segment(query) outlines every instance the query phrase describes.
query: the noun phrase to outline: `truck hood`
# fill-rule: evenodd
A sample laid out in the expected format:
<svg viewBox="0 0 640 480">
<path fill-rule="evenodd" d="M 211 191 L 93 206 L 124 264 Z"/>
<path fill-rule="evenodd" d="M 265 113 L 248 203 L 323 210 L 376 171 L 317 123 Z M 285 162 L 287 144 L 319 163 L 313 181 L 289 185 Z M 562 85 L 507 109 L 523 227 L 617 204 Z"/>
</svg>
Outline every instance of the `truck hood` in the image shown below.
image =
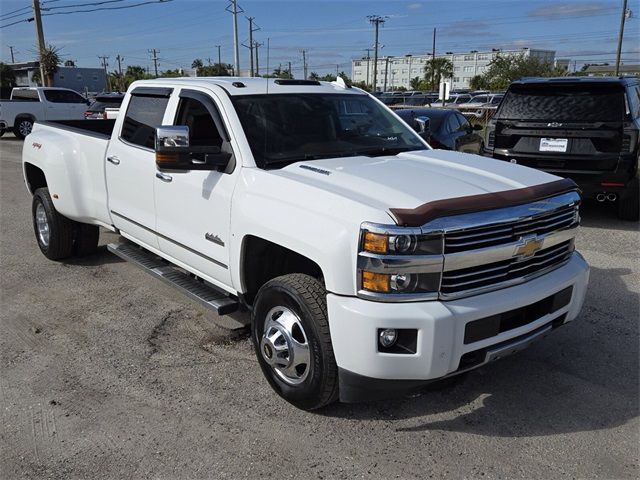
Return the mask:
<svg viewBox="0 0 640 480">
<path fill-rule="evenodd" d="M 408 152 L 393 156 L 368 157 L 360 156 L 297 162 L 277 171 L 271 171 L 276 175 L 342 196 L 346 199 L 361 203 L 387 212 L 392 208 L 411 209 L 433 201 L 522 188 L 558 180 L 555 176 L 533 169 L 476 155 L 442 150 L 426 150 L 414 152 Z"/>
</svg>

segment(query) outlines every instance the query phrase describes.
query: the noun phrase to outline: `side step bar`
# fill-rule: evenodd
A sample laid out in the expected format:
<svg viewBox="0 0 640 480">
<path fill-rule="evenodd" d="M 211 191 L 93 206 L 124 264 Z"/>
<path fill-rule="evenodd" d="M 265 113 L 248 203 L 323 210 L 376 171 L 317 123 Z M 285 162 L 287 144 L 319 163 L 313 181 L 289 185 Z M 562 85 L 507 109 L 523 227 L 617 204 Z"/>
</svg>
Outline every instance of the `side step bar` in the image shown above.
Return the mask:
<svg viewBox="0 0 640 480">
<path fill-rule="evenodd" d="M 182 270 L 173 266 L 156 255 L 129 242 L 108 244 L 107 249 L 112 253 L 127 261 L 132 263 L 146 272 L 168 284 L 176 288 L 189 297 L 197 301 L 207 308 L 214 311 L 219 315 L 226 315 L 238 311 L 239 303 L 226 292 L 213 286 L 197 280 Z"/>
</svg>

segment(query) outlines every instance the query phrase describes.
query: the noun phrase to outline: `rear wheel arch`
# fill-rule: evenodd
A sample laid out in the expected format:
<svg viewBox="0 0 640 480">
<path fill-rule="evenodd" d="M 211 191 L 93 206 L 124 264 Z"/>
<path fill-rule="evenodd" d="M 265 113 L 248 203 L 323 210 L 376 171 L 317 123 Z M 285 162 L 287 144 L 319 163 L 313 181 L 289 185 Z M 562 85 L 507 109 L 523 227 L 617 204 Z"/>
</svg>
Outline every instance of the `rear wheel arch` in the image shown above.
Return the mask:
<svg viewBox="0 0 640 480">
<path fill-rule="evenodd" d="M 25 177 L 29 191 L 33 195 L 37 189 L 42 188 L 48 187 L 46 177 L 42 169 L 30 163 L 25 163 L 24 168 L 25 173 Z"/>
<path fill-rule="evenodd" d="M 305 274 L 317 279 L 324 284 L 324 274 L 319 264 L 311 258 L 264 238 L 252 235 L 248 235 L 243 238 L 241 253 L 240 278 L 244 296 L 246 302 L 251 305 L 254 301 L 260 287 L 270 280 L 283 275 L 298 273 Z"/>
</svg>

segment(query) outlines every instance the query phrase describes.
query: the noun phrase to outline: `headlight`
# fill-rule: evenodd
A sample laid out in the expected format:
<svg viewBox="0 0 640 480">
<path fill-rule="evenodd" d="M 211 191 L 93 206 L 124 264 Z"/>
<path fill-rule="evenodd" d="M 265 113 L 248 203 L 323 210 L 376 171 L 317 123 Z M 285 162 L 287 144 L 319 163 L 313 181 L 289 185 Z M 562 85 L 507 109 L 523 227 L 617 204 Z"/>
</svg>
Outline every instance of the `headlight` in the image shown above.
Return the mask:
<svg viewBox="0 0 640 480">
<path fill-rule="evenodd" d="M 422 232 L 422 229 L 362 224 L 360 251 L 358 258 L 359 296 L 378 301 L 417 301 L 437 298 L 443 266 L 443 235 L 438 232 Z"/>
</svg>

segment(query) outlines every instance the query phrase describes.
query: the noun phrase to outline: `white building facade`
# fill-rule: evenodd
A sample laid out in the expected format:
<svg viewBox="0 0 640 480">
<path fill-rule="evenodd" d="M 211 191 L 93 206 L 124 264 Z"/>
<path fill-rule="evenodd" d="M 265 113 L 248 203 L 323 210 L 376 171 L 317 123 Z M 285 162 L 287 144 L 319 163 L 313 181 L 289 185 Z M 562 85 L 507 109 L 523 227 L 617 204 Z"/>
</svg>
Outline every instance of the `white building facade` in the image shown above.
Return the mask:
<svg viewBox="0 0 640 480">
<path fill-rule="evenodd" d="M 438 58 L 447 58 L 452 62 L 454 71 L 451 80 L 453 89 L 470 89 L 470 81 L 474 76 L 483 74 L 493 59 L 498 55 L 506 56 L 521 55 L 534 57 L 553 63 L 555 59 L 555 51 L 523 48 L 515 50 L 508 50 L 494 49 L 490 51 L 472 51 L 464 53 L 448 53 L 435 56 Z M 393 57 L 378 57 L 377 80 L 377 91 L 397 90 L 400 86 L 410 90 L 410 79 L 417 77 L 424 78 L 424 70 L 425 66 L 432 56 L 431 54 L 423 55 L 409 55 Z M 371 86 L 373 82 L 374 58 L 365 58 L 352 60 L 352 81 L 357 82 L 363 81 Z"/>
</svg>

